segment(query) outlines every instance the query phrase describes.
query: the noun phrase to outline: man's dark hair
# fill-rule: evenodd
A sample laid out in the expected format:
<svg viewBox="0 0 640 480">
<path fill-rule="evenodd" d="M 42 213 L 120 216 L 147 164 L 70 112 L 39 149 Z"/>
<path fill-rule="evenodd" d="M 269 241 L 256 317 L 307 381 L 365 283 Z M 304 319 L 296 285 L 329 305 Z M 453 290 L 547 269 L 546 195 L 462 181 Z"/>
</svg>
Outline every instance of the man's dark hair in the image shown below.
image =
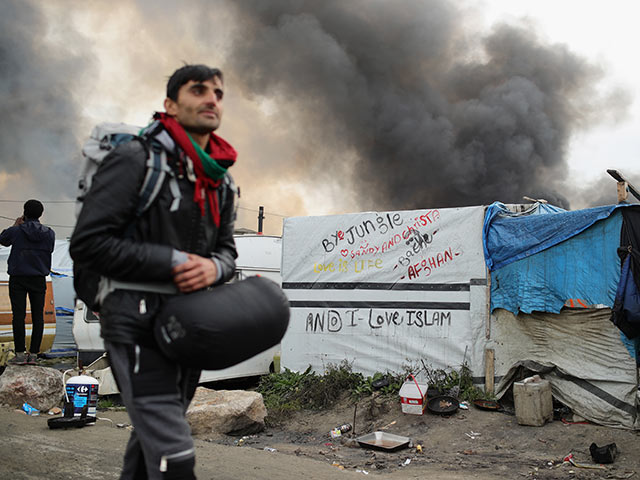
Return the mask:
<svg viewBox="0 0 640 480">
<path fill-rule="evenodd" d="M 35 199 L 31 199 L 24 203 L 24 216 L 29 219 L 35 220 L 39 218 L 43 214 L 44 208 L 43 204 L 39 201 Z"/>
<path fill-rule="evenodd" d="M 169 79 L 167 85 L 167 97 L 174 101 L 177 101 L 179 89 L 185 84 L 192 80 L 198 82 L 203 82 L 217 76 L 222 83 L 223 79 L 223 74 L 219 69 L 206 66 L 206 65 L 199 64 L 197 65 L 185 65 L 174 72 Z"/>
</svg>

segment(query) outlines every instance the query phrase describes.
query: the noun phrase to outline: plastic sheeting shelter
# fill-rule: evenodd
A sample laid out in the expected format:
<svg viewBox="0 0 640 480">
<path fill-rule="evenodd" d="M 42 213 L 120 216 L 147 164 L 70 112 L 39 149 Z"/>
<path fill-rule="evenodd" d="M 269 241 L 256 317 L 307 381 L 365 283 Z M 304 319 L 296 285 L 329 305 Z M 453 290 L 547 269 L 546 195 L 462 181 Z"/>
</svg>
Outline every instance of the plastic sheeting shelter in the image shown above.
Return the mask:
<svg viewBox="0 0 640 480">
<path fill-rule="evenodd" d="M 496 374 L 500 374 L 500 380 L 497 385 L 496 393 L 499 398 L 507 392 L 513 381 L 517 381 L 518 368 L 522 367 L 529 371 L 538 372 L 551 383 L 553 396 L 576 413 L 592 422 L 615 427 L 637 428 L 637 401 L 638 387 L 635 361 L 626 348 L 620 337 L 620 333 L 610 321 L 610 309 L 566 309 L 561 314 L 539 313 L 514 315 L 505 310 L 497 309 L 492 319 L 492 340 L 487 346 L 495 348 Z"/>
<path fill-rule="evenodd" d="M 495 360 L 493 376 L 499 397 L 505 394 L 521 368 L 541 372 L 551 383 L 554 396 L 585 418 L 596 423 L 627 428 L 638 428 L 637 370 L 634 355 L 624 337 L 608 319 L 620 273 L 616 251 L 620 241 L 619 205 L 570 212 L 538 203 L 519 215 L 507 214 L 507 208 L 498 203 L 489 207 L 364 213 L 322 217 L 286 218 L 283 236 L 283 285 L 292 305 L 290 327 L 282 342 L 282 365 L 298 372 L 310 366 L 317 371 L 347 359 L 356 371 L 369 375 L 379 371 L 402 371 L 405 365 L 421 361 L 433 368 L 458 369 L 468 346 L 467 362 L 479 387 L 485 383 L 485 352 L 493 351 Z M 568 309 L 563 306 L 573 299 L 592 308 Z"/>
<path fill-rule="evenodd" d="M 640 428 L 638 416 L 638 372 L 633 348 L 629 348 L 629 341 L 609 320 L 620 275 L 620 262 L 617 254 L 622 223 L 621 205 L 600 207 L 570 212 L 550 211 L 541 215 L 515 215 L 498 203 L 489 207 L 485 222 L 485 251 L 491 271 L 491 314 L 487 347 L 495 350 L 495 370 L 498 396 L 505 394 L 520 368 L 542 373 L 551 384 L 554 397 L 583 417 L 598 424 L 628 428 Z M 565 308 L 565 303 L 572 299 L 583 308 Z"/>
<path fill-rule="evenodd" d="M 445 368 L 462 363 L 466 347 L 470 350 L 466 358 L 476 376 L 481 374 L 482 341 L 487 311 L 488 291 L 482 244 L 483 207 L 384 212 L 370 212 L 336 216 L 287 218 L 284 223 L 282 272 L 284 289 L 290 300 L 291 314 L 290 326 L 282 342 L 282 364 L 289 369 L 303 371 L 310 365 L 317 371 L 347 359 L 355 370 L 370 375 L 378 371 L 401 372 L 404 364 L 424 359 L 434 368 Z"/>
</svg>

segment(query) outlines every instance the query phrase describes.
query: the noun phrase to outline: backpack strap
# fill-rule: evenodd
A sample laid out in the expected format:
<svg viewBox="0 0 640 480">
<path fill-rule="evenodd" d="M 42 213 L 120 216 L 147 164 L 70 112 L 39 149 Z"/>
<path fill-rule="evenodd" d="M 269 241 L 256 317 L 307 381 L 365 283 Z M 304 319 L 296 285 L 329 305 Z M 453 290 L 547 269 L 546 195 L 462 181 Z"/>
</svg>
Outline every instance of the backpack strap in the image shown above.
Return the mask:
<svg viewBox="0 0 640 480">
<path fill-rule="evenodd" d="M 139 202 L 136 211 L 136 217 L 141 216 L 144 211 L 146 211 L 156 198 L 162 186 L 167 175 L 169 175 L 169 185 L 173 198 L 169 211 L 174 212 L 178 210 L 180 201 L 182 197 L 177 180 L 172 168 L 168 164 L 166 151 L 162 144 L 151 138 L 150 143 L 149 156 L 146 162 L 147 171 L 141 188 L 139 194 Z"/>
<path fill-rule="evenodd" d="M 221 185 L 222 188 L 218 188 L 218 196 L 220 208 L 223 208 L 225 203 L 227 199 L 227 191 L 230 190 L 233 196 L 233 201 L 232 205 L 234 209 L 233 214 L 234 220 L 237 216 L 238 202 L 236 202 L 236 197 L 239 197 L 238 192 L 238 188 L 230 175 L 227 171 L 224 176 Z"/>
</svg>

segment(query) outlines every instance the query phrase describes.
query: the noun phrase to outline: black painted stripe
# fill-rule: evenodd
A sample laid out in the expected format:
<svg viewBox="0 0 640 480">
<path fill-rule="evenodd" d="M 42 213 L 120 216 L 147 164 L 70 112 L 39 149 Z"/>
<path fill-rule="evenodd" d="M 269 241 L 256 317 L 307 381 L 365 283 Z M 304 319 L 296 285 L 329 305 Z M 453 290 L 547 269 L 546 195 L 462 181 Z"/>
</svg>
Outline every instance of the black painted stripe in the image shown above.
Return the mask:
<svg viewBox="0 0 640 480">
<path fill-rule="evenodd" d="M 402 301 L 328 301 L 324 300 L 320 301 L 300 300 L 302 301 L 289 301 L 291 308 L 368 308 L 391 309 L 409 309 L 414 310 L 423 309 L 432 310 L 436 309 L 445 310 L 470 310 L 470 303 L 458 302 L 424 302 Z"/>
<path fill-rule="evenodd" d="M 330 290 L 391 290 L 414 291 L 470 291 L 470 285 L 479 285 L 475 279 L 468 283 L 454 283 L 450 284 L 440 283 L 436 284 L 402 283 L 382 283 L 364 282 L 360 283 L 352 282 L 286 282 L 282 284 L 282 289 L 299 290 L 309 289 Z M 483 285 L 486 284 L 486 280 L 480 279 Z"/>
</svg>

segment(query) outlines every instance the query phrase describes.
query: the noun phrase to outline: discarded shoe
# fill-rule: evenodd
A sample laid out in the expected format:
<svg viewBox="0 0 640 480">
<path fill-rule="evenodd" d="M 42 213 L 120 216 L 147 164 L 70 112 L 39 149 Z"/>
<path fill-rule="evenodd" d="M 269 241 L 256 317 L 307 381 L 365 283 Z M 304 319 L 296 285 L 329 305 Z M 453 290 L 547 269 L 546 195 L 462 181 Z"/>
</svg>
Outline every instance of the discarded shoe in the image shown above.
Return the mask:
<svg viewBox="0 0 640 480">
<path fill-rule="evenodd" d="M 592 458 L 595 463 L 604 464 L 613 463 L 615 460 L 619 451 L 615 443 L 613 443 L 600 447 L 599 447 L 594 443 L 592 443 L 589 448 Z"/>
</svg>

